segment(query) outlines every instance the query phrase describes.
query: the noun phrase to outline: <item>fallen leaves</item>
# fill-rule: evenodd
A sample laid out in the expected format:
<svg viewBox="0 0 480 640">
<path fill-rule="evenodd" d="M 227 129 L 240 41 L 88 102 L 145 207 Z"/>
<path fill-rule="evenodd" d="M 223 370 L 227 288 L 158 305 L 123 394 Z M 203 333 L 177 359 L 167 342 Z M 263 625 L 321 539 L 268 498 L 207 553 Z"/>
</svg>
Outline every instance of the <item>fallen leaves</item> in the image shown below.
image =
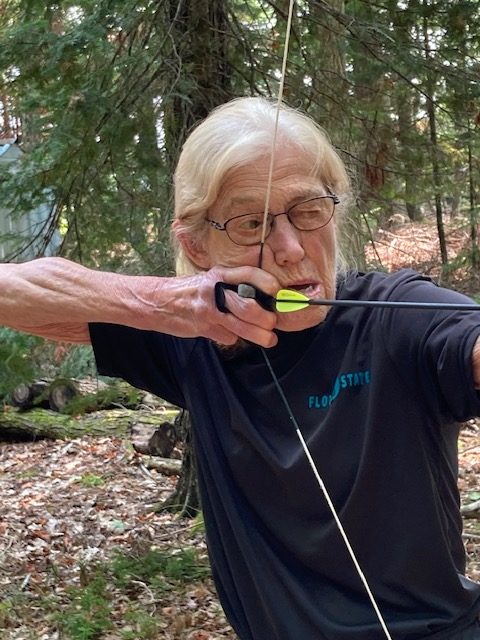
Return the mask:
<svg viewBox="0 0 480 640">
<path fill-rule="evenodd" d="M 167 497 L 175 487 L 176 479 L 151 471 L 147 477 L 141 470 L 141 457 L 134 453 L 129 443 L 120 439 L 86 437 L 66 443 L 62 441 L 42 441 L 34 443 L 3 444 L 0 450 L 0 489 L 2 497 L 2 517 L 0 523 L 0 626 L 2 640 L 52 640 L 71 637 L 60 633 L 54 618 L 69 604 L 71 589 L 78 589 L 89 582 L 88 568 L 96 563 L 108 562 L 116 552 L 141 553 L 150 549 L 175 546 L 179 549 L 194 547 L 202 556 L 206 553 L 203 535 L 192 531 L 191 522 L 178 520 L 170 514 L 156 514 L 148 508 Z M 131 596 L 109 584 L 111 629 L 98 636 L 102 640 L 119 640 L 142 638 L 173 640 L 232 640 L 236 637 L 226 622 L 210 580 L 163 591 L 160 602 L 147 583 L 132 579 Z M 52 610 L 46 611 L 45 604 L 50 599 Z M 139 612 L 132 612 L 132 597 Z"/>
</svg>

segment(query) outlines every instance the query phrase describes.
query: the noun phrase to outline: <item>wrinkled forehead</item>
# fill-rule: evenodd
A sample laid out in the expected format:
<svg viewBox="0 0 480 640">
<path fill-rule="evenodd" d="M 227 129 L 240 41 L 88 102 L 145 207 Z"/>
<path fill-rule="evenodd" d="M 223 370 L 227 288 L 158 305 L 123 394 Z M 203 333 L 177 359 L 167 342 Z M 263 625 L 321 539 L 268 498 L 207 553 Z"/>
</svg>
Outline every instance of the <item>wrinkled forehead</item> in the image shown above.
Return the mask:
<svg viewBox="0 0 480 640">
<path fill-rule="evenodd" d="M 273 165 L 270 168 L 270 157 L 266 155 L 255 159 L 247 163 L 233 167 L 226 172 L 220 183 L 216 203 L 230 208 L 254 211 L 264 207 L 268 191 L 270 200 L 274 207 L 284 206 L 295 200 L 304 199 L 327 193 L 322 181 L 312 170 L 312 163 L 306 154 L 289 147 L 279 149 L 275 154 Z"/>
<path fill-rule="evenodd" d="M 297 182 L 288 189 L 288 190 L 283 193 L 294 203 L 302 200 L 306 200 L 321 195 L 326 195 L 326 190 L 320 184 L 308 185 Z M 229 198 L 228 199 L 229 204 L 233 207 L 238 207 L 255 211 L 255 205 L 258 205 L 259 197 L 252 193 L 247 193 Z M 267 197 L 263 197 L 262 205 L 264 203 Z M 274 193 L 274 197 L 278 194 Z"/>
</svg>

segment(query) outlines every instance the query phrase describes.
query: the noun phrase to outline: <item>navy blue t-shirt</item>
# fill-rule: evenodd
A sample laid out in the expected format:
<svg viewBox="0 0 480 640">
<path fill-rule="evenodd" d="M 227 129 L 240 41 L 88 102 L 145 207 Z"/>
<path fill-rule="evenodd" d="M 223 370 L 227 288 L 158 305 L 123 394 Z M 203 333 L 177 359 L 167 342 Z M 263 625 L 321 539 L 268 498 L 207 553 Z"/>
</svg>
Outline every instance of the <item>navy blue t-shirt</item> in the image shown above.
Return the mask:
<svg viewBox="0 0 480 640">
<path fill-rule="evenodd" d="M 457 423 L 480 413 L 480 395 L 474 388 L 471 366 L 472 345 L 480 334 L 480 313 L 334 307 L 322 324 L 302 332 L 280 333 L 278 345 L 267 352 L 394 640 L 444 639 L 473 620 L 480 609 L 480 586 L 464 577 L 465 562 L 457 486 Z M 211 563 L 218 593 L 228 618 L 241 640 L 381 640 L 385 637 L 304 454 L 258 347 L 251 346 L 229 358 L 207 339 L 186 339 L 114 325 L 91 324 L 91 335 L 100 373 L 125 379 L 191 411 L 200 487 Z M 338 298 L 360 299 L 467 302 L 464 296 L 441 288 L 410 270 L 393 275 L 351 273 L 338 285 Z"/>
</svg>

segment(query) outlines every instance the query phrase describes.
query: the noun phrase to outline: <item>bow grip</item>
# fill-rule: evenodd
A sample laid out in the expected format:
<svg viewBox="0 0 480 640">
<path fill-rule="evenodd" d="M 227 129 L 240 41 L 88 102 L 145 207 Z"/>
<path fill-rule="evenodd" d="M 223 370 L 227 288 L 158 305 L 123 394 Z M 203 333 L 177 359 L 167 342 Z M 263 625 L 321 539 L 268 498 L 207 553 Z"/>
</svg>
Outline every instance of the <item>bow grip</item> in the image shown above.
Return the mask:
<svg viewBox="0 0 480 640">
<path fill-rule="evenodd" d="M 243 283 L 236 285 L 221 282 L 217 282 L 214 288 L 215 302 L 218 310 L 224 313 L 231 313 L 226 305 L 225 292 L 227 290 L 233 291 L 243 298 L 253 299 L 264 309 L 268 311 L 275 311 L 275 298 L 265 293 L 259 289 L 247 283 Z"/>
</svg>

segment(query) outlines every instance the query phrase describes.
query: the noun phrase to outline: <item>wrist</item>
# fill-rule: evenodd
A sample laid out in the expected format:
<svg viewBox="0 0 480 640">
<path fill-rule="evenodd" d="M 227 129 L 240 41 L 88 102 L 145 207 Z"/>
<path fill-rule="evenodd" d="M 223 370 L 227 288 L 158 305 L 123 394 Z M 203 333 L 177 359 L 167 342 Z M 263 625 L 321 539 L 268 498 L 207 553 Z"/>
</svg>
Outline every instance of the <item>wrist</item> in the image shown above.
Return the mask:
<svg viewBox="0 0 480 640">
<path fill-rule="evenodd" d="M 109 274 L 114 277 L 107 283 L 107 287 L 116 289 L 116 309 L 111 310 L 116 319 L 107 321 L 123 324 L 141 329 L 154 330 L 182 337 L 192 337 L 196 335 L 193 307 L 195 298 L 198 294 L 199 283 L 197 276 L 167 277 L 141 276 L 119 276 L 117 281 L 117 274 Z"/>
</svg>

